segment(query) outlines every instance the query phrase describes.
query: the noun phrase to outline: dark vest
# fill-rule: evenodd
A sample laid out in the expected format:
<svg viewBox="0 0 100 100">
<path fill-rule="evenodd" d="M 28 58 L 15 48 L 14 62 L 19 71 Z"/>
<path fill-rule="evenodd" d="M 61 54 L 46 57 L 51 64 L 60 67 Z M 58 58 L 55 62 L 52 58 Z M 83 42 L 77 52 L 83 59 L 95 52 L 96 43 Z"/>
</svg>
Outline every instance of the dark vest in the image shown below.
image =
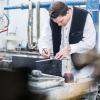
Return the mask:
<svg viewBox="0 0 100 100">
<path fill-rule="evenodd" d="M 74 7 L 73 10 L 73 14 L 71 26 L 69 36 L 69 44 L 73 44 L 77 43 L 83 39 L 81 38 L 85 38 L 83 36 L 83 32 L 85 24 L 86 19 L 88 12 L 88 11 L 78 8 Z M 61 42 L 61 26 L 58 26 L 57 23 L 53 22 L 52 18 L 51 20 L 50 18 L 50 24 L 52 32 L 53 47 L 54 56 L 58 51 L 59 51 Z"/>
</svg>

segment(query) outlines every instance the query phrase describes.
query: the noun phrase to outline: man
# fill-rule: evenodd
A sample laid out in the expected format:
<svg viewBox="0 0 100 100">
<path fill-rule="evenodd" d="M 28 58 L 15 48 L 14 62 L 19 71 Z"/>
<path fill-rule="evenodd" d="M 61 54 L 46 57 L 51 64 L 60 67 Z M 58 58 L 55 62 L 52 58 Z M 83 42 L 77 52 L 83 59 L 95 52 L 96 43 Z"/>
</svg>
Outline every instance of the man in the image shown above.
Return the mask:
<svg viewBox="0 0 100 100">
<path fill-rule="evenodd" d="M 54 57 L 55 59 L 59 59 L 61 60 L 69 54 L 80 53 L 84 53 L 94 48 L 95 47 L 96 39 L 96 32 L 94 26 L 93 21 L 89 12 L 80 8 L 74 7 L 70 7 L 66 6 L 63 2 L 59 2 L 59 1 L 53 4 L 50 10 L 50 18 L 48 18 L 48 22 L 46 22 L 46 26 L 44 23 L 45 28 L 42 32 L 40 38 L 38 42 L 39 51 L 41 55 L 45 58 L 50 58 L 51 55 L 50 55 L 53 50 Z M 74 79 L 81 78 L 85 78 L 91 76 L 93 72 L 93 68 L 89 67 L 90 66 L 86 66 L 80 70 L 77 71 L 74 67 L 72 70 L 73 75 L 74 73 Z"/>
<path fill-rule="evenodd" d="M 49 58 L 50 56 L 50 51 L 52 48 L 53 46 L 53 52 L 55 56 L 56 59 L 63 59 L 64 56 L 66 56 L 66 54 L 71 53 L 69 54 L 76 53 L 82 53 L 87 51 L 93 48 L 94 48 L 95 44 L 95 40 L 96 34 L 92 19 L 90 14 L 85 10 L 79 8 L 73 7 L 74 8 L 66 6 L 64 3 L 60 2 L 55 2 L 51 8 L 50 13 L 50 18 L 48 22 L 46 22 L 46 25 L 38 42 L 39 52 L 40 50 L 41 55 L 45 58 Z"/>
<path fill-rule="evenodd" d="M 69 54 L 79 53 L 83 53 L 88 51 L 94 48 L 95 47 L 96 39 L 96 33 L 92 19 L 90 13 L 88 11 L 78 8 L 74 7 L 70 7 L 66 6 L 63 2 L 55 2 L 52 6 L 50 10 L 50 18 L 48 18 L 48 22 L 46 22 L 46 26 L 44 22 L 44 25 L 45 27 L 41 34 L 40 38 L 38 42 L 38 45 L 40 53 L 44 58 L 49 58 L 50 56 L 51 51 L 53 51 L 55 59 L 59 59 L 61 60 Z"/>
</svg>

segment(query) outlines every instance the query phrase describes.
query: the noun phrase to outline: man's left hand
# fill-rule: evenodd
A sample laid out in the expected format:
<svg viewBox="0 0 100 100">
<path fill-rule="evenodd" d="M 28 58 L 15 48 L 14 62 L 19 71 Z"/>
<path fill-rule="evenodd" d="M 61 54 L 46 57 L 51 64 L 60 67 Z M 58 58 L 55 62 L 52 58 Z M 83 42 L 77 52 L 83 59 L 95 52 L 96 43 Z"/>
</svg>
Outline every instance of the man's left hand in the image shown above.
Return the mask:
<svg viewBox="0 0 100 100">
<path fill-rule="evenodd" d="M 57 59 L 62 60 L 65 56 L 67 54 L 70 52 L 70 48 L 64 47 L 66 48 L 61 49 L 57 54 L 56 52 L 55 59 Z"/>
</svg>

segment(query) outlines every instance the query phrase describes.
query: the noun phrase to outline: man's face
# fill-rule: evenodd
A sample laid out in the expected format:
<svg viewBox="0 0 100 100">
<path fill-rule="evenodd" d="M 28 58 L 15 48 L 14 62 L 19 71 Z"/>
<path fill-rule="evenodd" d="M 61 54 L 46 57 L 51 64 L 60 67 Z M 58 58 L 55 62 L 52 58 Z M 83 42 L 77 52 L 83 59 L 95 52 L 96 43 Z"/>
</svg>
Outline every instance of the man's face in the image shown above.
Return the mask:
<svg viewBox="0 0 100 100">
<path fill-rule="evenodd" d="M 71 14 L 69 13 L 68 12 L 65 16 L 61 16 L 61 15 L 56 18 L 53 19 L 54 22 L 58 24 L 58 26 L 65 26 L 68 22 L 70 18 Z"/>
</svg>

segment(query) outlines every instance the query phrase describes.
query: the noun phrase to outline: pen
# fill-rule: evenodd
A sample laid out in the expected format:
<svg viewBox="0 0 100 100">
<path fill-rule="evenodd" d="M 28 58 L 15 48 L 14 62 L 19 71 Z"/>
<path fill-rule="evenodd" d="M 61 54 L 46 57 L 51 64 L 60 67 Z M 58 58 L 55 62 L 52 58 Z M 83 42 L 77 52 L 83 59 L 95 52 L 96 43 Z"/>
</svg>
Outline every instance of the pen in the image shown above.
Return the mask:
<svg viewBox="0 0 100 100">
<path fill-rule="evenodd" d="M 50 56 L 48 56 L 48 51 L 45 50 L 45 49 L 41 50 L 46 54 L 47 54 L 47 55 L 50 60 Z"/>
<path fill-rule="evenodd" d="M 46 52 L 45 49 L 42 50 L 46 53 L 44 54 L 48 54 L 47 50 Z"/>
</svg>

